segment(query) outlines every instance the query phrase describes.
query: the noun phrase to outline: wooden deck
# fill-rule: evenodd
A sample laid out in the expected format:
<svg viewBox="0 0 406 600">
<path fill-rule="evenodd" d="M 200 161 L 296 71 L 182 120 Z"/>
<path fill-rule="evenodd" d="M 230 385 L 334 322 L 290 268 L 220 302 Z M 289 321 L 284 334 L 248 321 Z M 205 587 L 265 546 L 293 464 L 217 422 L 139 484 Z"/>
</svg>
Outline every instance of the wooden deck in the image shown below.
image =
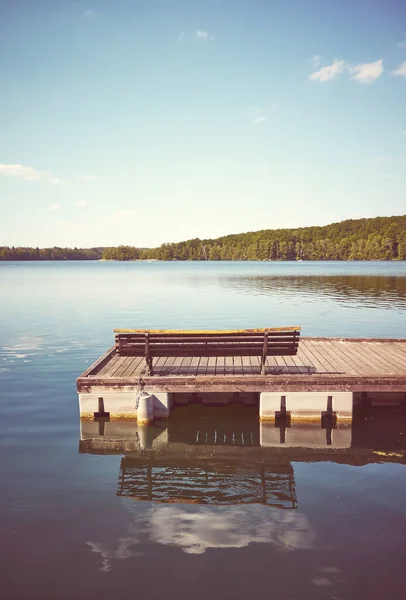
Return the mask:
<svg viewBox="0 0 406 600">
<path fill-rule="evenodd" d="M 233 357 L 159 358 L 154 361 L 154 375 L 148 378 L 145 359 L 137 357 L 123 357 L 116 354 L 115 348 L 111 348 L 77 379 L 77 392 L 93 392 L 124 389 L 129 390 L 137 389 L 142 378 L 146 386 L 156 391 L 177 392 L 205 392 L 252 391 L 258 392 L 267 390 L 290 391 L 316 391 L 331 390 L 354 391 L 406 391 L 406 339 L 302 338 L 296 356 L 267 357 L 265 375 L 261 375 L 260 361 L 259 357 Z"/>
</svg>

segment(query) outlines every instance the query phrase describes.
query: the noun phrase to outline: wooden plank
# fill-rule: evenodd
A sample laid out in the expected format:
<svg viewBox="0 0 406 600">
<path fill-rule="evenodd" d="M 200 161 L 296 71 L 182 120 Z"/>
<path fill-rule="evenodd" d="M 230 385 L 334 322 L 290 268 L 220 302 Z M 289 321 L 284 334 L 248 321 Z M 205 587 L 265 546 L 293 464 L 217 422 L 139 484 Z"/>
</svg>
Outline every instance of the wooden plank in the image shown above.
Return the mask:
<svg viewBox="0 0 406 600">
<path fill-rule="evenodd" d="M 265 367 L 265 373 L 269 373 L 271 374 L 277 372 L 280 368 L 274 356 L 270 356 L 266 358 Z M 254 369 L 253 374 L 257 374 L 261 372 L 261 366 L 259 357 L 252 357 L 252 362 Z"/>
<path fill-rule="evenodd" d="M 217 359 L 216 370 L 216 374 L 219 375 L 224 375 L 225 373 L 225 357 L 219 356 Z"/>
<path fill-rule="evenodd" d="M 105 377 L 111 377 L 117 370 L 122 363 L 123 359 L 125 358 L 118 355 L 117 356 L 117 360 L 115 361 L 111 361 L 111 362 L 109 366 L 111 367 L 103 373 L 104 378 Z"/>
<path fill-rule="evenodd" d="M 394 342 L 390 345 L 396 350 L 396 352 L 404 358 L 406 358 L 406 343 L 398 342 Z"/>
<path fill-rule="evenodd" d="M 225 356 L 225 373 L 226 375 L 231 373 L 232 375 L 233 371 L 234 365 L 232 358 L 232 357 L 227 356 L 226 358 Z"/>
<path fill-rule="evenodd" d="M 115 355 L 115 347 L 113 346 L 103 354 L 94 362 L 87 368 L 81 376 L 85 377 L 92 374 L 97 375 L 101 370 L 101 369 L 109 363 Z"/>
<path fill-rule="evenodd" d="M 153 368 L 153 371 L 154 375 L 158 375 L 158 377 L 161 373 L 164 374 L 164 367 L 168 357 L 161 357 L 154 359 L 152 364 Z"/>
<path fill-rule="evenodd" d="M 288 368 L 290 373 L 299 373 L 301 372 L 293 360 L 291 356 L 285 356 L 281 358 L 283 358 L 287 367 Z"/>
<path fill-rule="evenodd" d="M 213 392 L 217 393 L 235 391 L 236 387 L 240 391 L 255 392 L 276 390 L 281 391 L 352 391 L 369 391 L 382 392 L 397 391 L 406 392 L 406 377 L 394 376 L 387 376 L 380 374 L 372 374 L 368 376 L 330 375 L 291 375 L 281 374 L 283 375 L 252 376 L 242 375 L 238 376 L 228 375 L 215 377 L 195 376 L 189 377 L 163 376 L 145 377 L 146 386 L 153 385 L 156 391 L 175 392 Z M 112 378 L 108 380 L 96 377 L 91 379 L 78 377 L 77 382 L 77 388 L 79 392 L 88 392 L 97 393 L 105 389 L 116 390 L 125 389 L 129 386 L 137 387 L 139 378 Z"/>
<path fill-rule="evenodd" d="M 316 346 L 316 342 L 307 340 L 304 343 L 302 340 L 302 349 L 310 359 L 312 363 L 317 369 L 318 373 L 329 373 L 331 369 L 330 365 L 328 363 L 327 368 L 325 363 L 320 355 Z"/>
<path fill-rule="evenodd" d="M 189 369 L 192 361 L 192 357 L 183 357 L 182 362 L 181 368 L 180 369 L 179 374 L 187 375 L 189 373 Z"/>
<path fill-rule="evenodd" d="M 390 344 L 383 343 L 383 344 L 375 343 L 370 346 L 372 351 L 379 356 L 383 355 L 392 363 L 397 367 L 397 372 L 406 372 L 406 353 L 404 356 L 400 353 Z"/>
<path fill-rule="evenodd" d="M 398 373 L 402 373 L 403 368 L 403 364 L 396 353 L 391 351 L 389 345 L 380 346 L 377 342 L 367 344 L 369 354 L 373 356 L 375 360 L 379 361 L 381 365 L 386 369 L 388 364 L 389 367 L 394 369 L 394 372 Z"/>
<path fill-rule="evenodd" d="M 385 369 L 382 368 L 382 364 L 378 361 L 375 361 L 368 353 L 365 345 L 359 344 L 352 344 L 348 343 L 345 349 L 347 354 L 351 359 L 361 374 L 366 375 L 374 372 L 381 373 L 385 372 Z"/>
<path fill-rule="evenodd" d="M 327 373 L 337 373 L 337 368 L 330 356 L 326 354 L 323 350 L 323 346 L 320 342 L 316 342 L 312 344 L 312 349 L 313 355 L 318 357 L 318 359 L 323 366 L 324 364 L 324 371 Z"/>
<path fill-rule="evenodd" d="M 200 361 L 198 370 L 198 374 L 201 375 L 205 375 L 206 373 L 207 368 L 209 359 L 209 357 L 202 356 L 201 358 L 200 356 Z"/>
<path fill-rule="evenodd" d="M 103 365 L 103 366 L 96 374 L 95 372 L 95 376 L 102 376 L 108 373 L 115 363 L 120 360 L 120 356 L 116 354 L 113 354 L 111 360 Z"/>
<path fill-rule="evenodd" d="M 241 356 L 238 356 L 234 357 L 234 373 L 237 374 L 244 374 L 242 359 L 242 357 Z"/>
<path fill-rule="evenodd" d="M 166 363 L 165 364 L 165 372 L 167 375 L 176 374 L 179 368 L 179 364 L 181 359 L 176 357 L 168 357 L 168 359 Z"/>
<path fill-rule="evenodd" d="M 349 373 L 354 375 L 357 374 L 357 370 L 354 366 L 353 361 L 351 361 L 343 351 L 344 347 L 340 343 L 332 342 L 323 342 L 323 350 L 327 357 L 328 356 L 331 364 L 334 365 L 336 372 L 340 372 L 344 374 Z"/>
<path fill-rule="evenodd" d="M 243 373 L 247 375 L 252 374 L 251 363 L 250 358 L 252 357 L 242 357 L 241 356 Z"/>
<path fill-rule="evenodd" d="M 371 351 L 367 343 L 361 343 L 357 345 L 357 350 L 359 355 L 365 358 L 365 361 L 377 372 L 386 372 L 392 374 L 396 372 L 396 369 L 393 368 L 393 365 L 382 357 L 381 358 L 373 353 Z"/>
<path fill-rule="evenodd" d="M 348 343 L 343 343 L 341 347 L 341 354 L 344 359 L 348 362 L 352 364 L 358 376 L 362 376 L 367 374 L 371 372 L 371 368 L 363 355 L 360 355 L 358 348 L 352 344 Z"/>
<path fill-rule="evenodd" d="M 125 373 L 127 370 L 137 358 L 138 357 L 124 357 L 120 362 L 120 364 L 114 373 L 114 376 L 117 377 L 125 376 Z"/>
<path fill-rule="evenodd" d="M 191 362 L 188 373 L 189 374 L 197 375 L 200 363 L 201 358 L 199 357 L 192 357 L 191 360 Z"/>
<path fill-rule="evenodd" d="M 297 368 L 299 373 L 308 373 L 309 369 L 308 365 L 304 364 L 302 355 L 296 355 L 290 357 L 293 363 Z"/>
<path fill-rule="evenodd" d="M 232 334 L 239 335 L 247 333 L 263 333 L 267 332 L 300 331 L 302 327 L 296 326 L 291 327 L 269 328 L 259 328 L 235 330 L 157 330 L 127 329 L 114 329 L 114 333 L 127 333 L 144 334 L 148 333 L 152 335 L 157 334 L 173 335 L 185 333 L 186 334 L 194 334 L 201 335 L 214 334 L 219 335 L 223 334 L 227 335 Z"/>
<path fill-rule="evenodd" d="M 138 374 L 139 375 L 141 375 L 142 371 L 146 368 L 146 362 L 144 358 L 142 357 L 136 357 L 133 366 L 132 370 L 125 374 L 126 377 L 134 377 Z"/>
<path fill-rule="evenodd" d="M 299 348 L 297 357 L 298 356 L 300 356 L 300 358 L 303 364 L 306 368 L 307 372 L 315 372 L 317 371 L 317 367 L 314 363 L 313 365 L 313 360 L 311 356 L 307 353 L 305 346 L 302 342 Z"/>
<path fill-rule="evenodd" d="M 206 374 L 215 375 L 216 371 L 216 366 L 217 358 L 216 356 L 214 357 L 209 357 L 206 372 Z"/>
</svg>

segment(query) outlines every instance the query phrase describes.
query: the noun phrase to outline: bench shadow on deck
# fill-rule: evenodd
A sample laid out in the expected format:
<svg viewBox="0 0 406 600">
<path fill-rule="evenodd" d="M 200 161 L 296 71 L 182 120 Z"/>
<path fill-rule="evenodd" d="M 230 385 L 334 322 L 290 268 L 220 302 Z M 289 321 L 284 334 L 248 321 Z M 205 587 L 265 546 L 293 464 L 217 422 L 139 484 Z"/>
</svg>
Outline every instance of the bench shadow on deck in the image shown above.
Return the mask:
<svg viewBox="0 0 406 600">
<path fill-rule="evenodd" d="M 154 366 L 154 376 L 169 376 L 173 375 L 180 376 L 206 376 L 229 375 L 261 375 L 261 368 L 260 364 L 256 365 L 232 364 L 228 365 L 220 364 L 209 365 L 201 364 L 192 365 L 170 364 L 169 365 L 156 363 Z M 265 375 L 304 374 L 312 374 L 317 372 L 317 368 L 312 365 L 291 366 L 285 365 L 266 365 L 265 370 Z M 141 371 L 141 375 L 147 375 L 147 366 L 145 362 Z"/>
</svg>

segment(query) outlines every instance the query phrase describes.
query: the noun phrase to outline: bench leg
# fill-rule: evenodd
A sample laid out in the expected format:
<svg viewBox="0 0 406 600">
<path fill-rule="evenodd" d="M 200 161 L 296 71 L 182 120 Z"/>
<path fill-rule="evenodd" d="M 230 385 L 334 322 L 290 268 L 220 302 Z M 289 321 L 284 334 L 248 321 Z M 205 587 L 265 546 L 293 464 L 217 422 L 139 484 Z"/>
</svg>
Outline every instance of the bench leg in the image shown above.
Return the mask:
<svg viewBox="0 0 406 600">
<path fill-rule="evenodd" d="M 266 358 L 262 357 L 261 362 L 261 375 L 265 375 L 265 362 Z"/>
</svg>

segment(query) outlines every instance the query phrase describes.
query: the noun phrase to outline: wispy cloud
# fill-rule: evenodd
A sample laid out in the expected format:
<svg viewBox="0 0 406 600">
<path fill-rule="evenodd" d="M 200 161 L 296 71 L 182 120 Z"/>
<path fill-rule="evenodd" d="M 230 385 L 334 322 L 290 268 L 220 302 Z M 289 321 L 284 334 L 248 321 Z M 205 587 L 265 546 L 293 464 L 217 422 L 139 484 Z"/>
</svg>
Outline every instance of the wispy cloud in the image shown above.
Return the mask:
<svg viewBox="0 0 406 600">
<path fill-rule="evenodd" d="M 86 18 L 90 18 L 90 17 L 94 16 L 95 12 L 94 10 L 86 10 L 84 14 Z"/>
<path fill-rule="evenodd" d="M 349 70 L 352 77 L 351 78 L 363 84 L 370 84 L 380 77 L 384 71 L 383 62 L 382 58 L 374 62 L 361 64 L 349 67 Z"/>
<path fill-rule="evenodd" d="M 406 40 L 405 40 L 398 42 L 397 45 L 400 49 L 406 49 Z"/>
<path fill-rule="evenodd" d="M 55 210 L 59 209 L 60 205 L 58 204 L 51 204 L 47 207 L 49 211 L 50 210 Z"/>
<path fill-rule="evenodd" d="M 331 65 L 325 66 L 309 75 L 308 78 L 313 81 L 318 81 L 322 83 L 333 80 L 339 76 L 344 72 L 346 61 L 335 59 Z"/>
<path fill-rule="evenodd" d="M 252 107 L 252 110 L 255 116 L 254 118 L 254 122 L 259 124 L 264 122 L 268 120 L 269 114 L 272 110 L 274 110 L 278 108 L 278 104 L 274 103 L 269 105 L 263 106 L 256 106 Z"/>
<path fill-rule="evenodd" d="M 212 37 L 207 30 L 197 30 L 196 33 L 196 37 L 202 39 L 213 39 L 213 35 Z"/>
<path fill-rule="evenodd" d="M 406 77 L 406 61 L 404 61 L 399 67 L 392 72 L 393 75 L 398 76 Z"/>
<path fill-rule="evenodd" d="M 178 35 L 178 39 L 181 41 L 185 38 L 186 34 L 186 33 L 183 29 Z"/>
<path fill-rule="evenodd" d="M 18 178 L 30 181 L 42 181 L 53 184 L 61 183 L 61 180 L 50 172 L 48 171 L 41 171 L 34 168 L 17 164 L 0 164 L 0 175 Z"/>
<path fill-rule="evenodd" d="M 98 179 L 96 176 L 90 175 L 86 175 L 86 174 L 81 176 L 81 179 L 87 181 L 94 181 Z"/>
<path fill-rule="evenodd" d="M 77 201 L 76 204 L 77 207 L 83 207 L 87 205 L 87 201 L 83 200 L 81 201 Z"/>
<path fill-rule="evenodd" d="M 406 130 L 402 130 L 401 133 L 401 134 L 406 136 Z"/>
<path fill-rule="evenodd" d="M 321 62 L 321 55 L 314 55 L 312 58 L 312 63 L 314 68 L 320 67 L 319 66 Z"/>
</svg>

